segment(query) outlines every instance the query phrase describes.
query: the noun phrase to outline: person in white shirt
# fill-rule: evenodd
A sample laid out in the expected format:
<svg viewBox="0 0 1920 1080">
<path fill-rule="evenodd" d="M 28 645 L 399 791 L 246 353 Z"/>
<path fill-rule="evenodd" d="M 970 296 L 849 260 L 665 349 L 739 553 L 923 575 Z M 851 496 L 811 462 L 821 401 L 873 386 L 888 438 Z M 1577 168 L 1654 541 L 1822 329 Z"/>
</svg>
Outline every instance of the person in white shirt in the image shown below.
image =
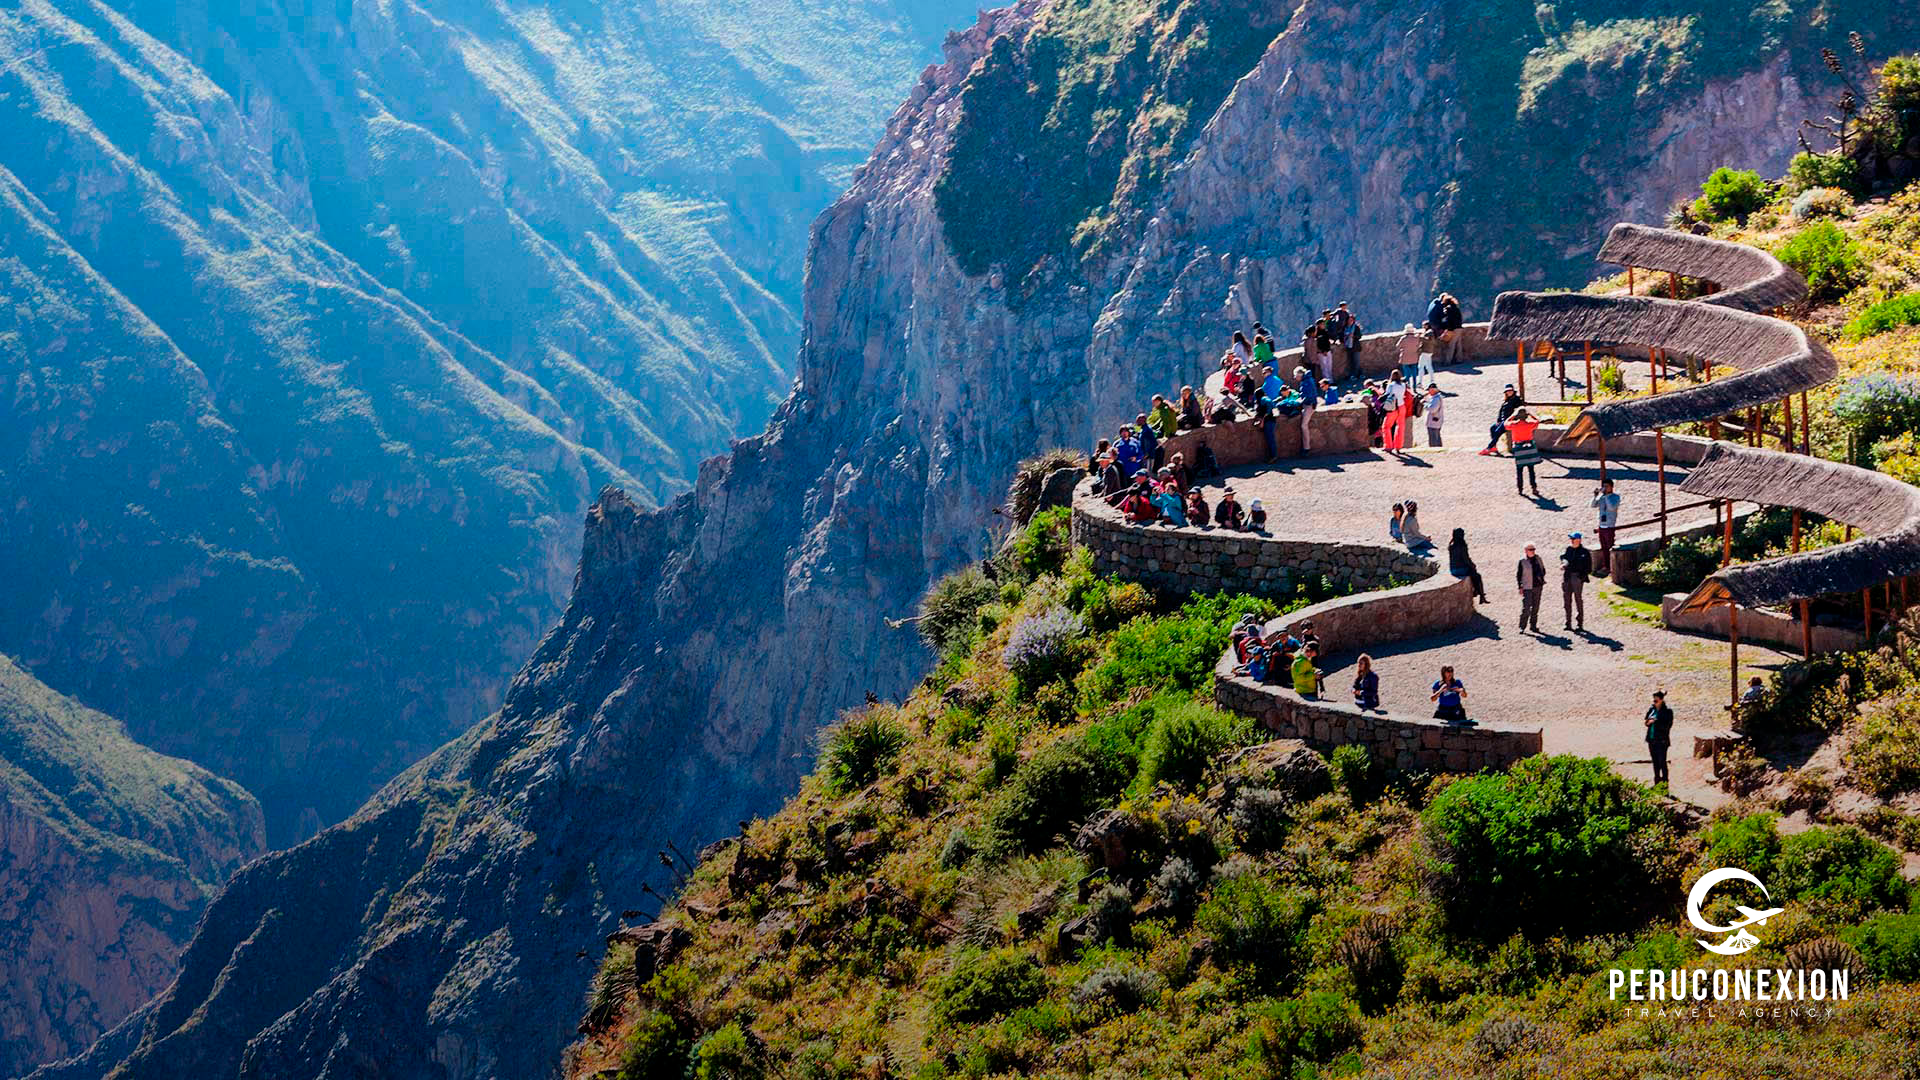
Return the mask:
<svg viewBox="0 0 1920 1080">
<path fill-rule="evenodd" d="M 1424 418 L 1427 435 L 1427 444 L 1431 447 L 1438 447 L 1442 445 L 1442 429 L 1444 409 L 1444 402 L 1437 385 L 1429 384 L 1423 404 Z"/>
<path fill-rule="evenodd" d="M 1608 576 L 1610 569 L 1610 556 L 1614 541 L 1621 498 L 1614 490 L 1613 480 L 1606 480 L 1595 490 L 1591 504 L 1597 512 L 1597 529 L 1599 548 L 1595 571 L 1600 576 Z"/>
<path fill-rule="evenodd" d="M 1385 411 L 1382 427 L 1382 448 L 1388 451 L 1398 453 L 1405 449 L 1406 437 L 1406 418 L 1408 398 L 1407 386 L 1398 370 L 1392 372 L 1382 392 Z"/>
</svg>

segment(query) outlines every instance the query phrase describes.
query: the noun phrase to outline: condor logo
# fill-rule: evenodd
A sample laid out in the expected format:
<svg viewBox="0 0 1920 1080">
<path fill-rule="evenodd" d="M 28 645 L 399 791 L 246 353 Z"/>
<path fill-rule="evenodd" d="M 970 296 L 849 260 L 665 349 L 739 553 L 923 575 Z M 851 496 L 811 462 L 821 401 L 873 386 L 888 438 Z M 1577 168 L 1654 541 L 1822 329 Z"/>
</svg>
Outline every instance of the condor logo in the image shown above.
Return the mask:
<svg viewBox="0 0 1920 1080">
<path fill-rule="evenodd" d="M 1768 889 L 1753 875 L 1739 868 L 1724 867 L 1704 873 L 1692 888 L 1688 896 L 1687 917 L 1693 926 L 1709 935 L 1728 935 L 1719 942 L 1696 939 L 1703 948 L 1716 954 L 1729 956 L 1742 954 L 1761 942 L 1747 927 L 1763 925 L 1771 918 L 1782 913 L 1783 908 L 1771 907 L 1758 909 L 1742 905 L 1736 905 L 1740 918 L 1725 925 L 1716 925 L 1705 918 L 1701 910 L 1713 889 L 1724 882 L 1737 881 L 1749 883 L 1759 891 L 1762 897 L 1770 901 Z"/>
</svg>

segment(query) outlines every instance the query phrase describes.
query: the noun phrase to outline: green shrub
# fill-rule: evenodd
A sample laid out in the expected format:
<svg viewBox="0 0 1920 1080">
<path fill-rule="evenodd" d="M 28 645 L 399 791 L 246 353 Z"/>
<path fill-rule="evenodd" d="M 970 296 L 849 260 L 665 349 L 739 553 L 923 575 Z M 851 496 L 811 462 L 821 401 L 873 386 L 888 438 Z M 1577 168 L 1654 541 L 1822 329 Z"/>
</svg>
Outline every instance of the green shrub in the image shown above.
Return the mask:
<svg viewBox="0 0 1920 1080">
<path fill-rule="evenodd" d="M 1070 997 L 1074 1005 L 1098 1014 L 1129 1013 L 1159 999 L 1160 980 L 1157 975 L 1128 963 L 1106 965 L 1088 975 L 1071 991 Z"/>
<path fill-rule="evenodd" d="M 1838 731 L 1857 716 L 1857 704 L 1890 689 L 1897 681 L 1897 672 L 1872 651 L 1821 653 L 1811 658 L 1791 663 L 1773 675 L 1761 708 L 1748 712 L 1748 732 L 1782 732 L 1801 729 Z"/>
<path fill-rule="evenodd" d="M 1275 613 L 1272 604 L 1252 597 L 1217 595 L 1190 598 L 1174 615 L 1130 621 L 1111 636 L 1105 655 L 1079 679 L 1082 700 L 1095 707 L 1124 698 L 1137 687 L 1191 691 L 1210 684 L 1213 668 L 1227 647 L 1231 627 L 1242 614 L 1252 612 L 1265 619 Z"/>
<path fill-rule="evenodd" d="M 618 1080 L 684 1080 L 689 1067 L 692 1042 L 683 1022 L 668 1013 L 649 1009 L 637 1019 L 629 1032 L 621 1052 Z"/>
<path fill-rule="evenodd" d="M 976 565 L 943 577 L 930 588 L 922 600 L 917 628 L 924 642 L 938 654 L 944 655 L 966 645 L 977 630 L 980 610 L 995 599 L 997 588 Z"/>
<path fill-rule="evenodd" d="M 1843 383 L 1832 404 L 1833 414 L 1850 428 L 1854 437 L 1856 464 L 1872 468 L 1871 448 L 1878 443 L 1920 430 L 1920 377 L 1880 373 L 1856 377 Z"/>
<path fill-rule="evenodd" d="M 1818 916 L 1846 922 L 1857 921 L 1873 910 L 1906 908 L 1910 889 L 1901 874 L 1902 861 L 1896 852 L 1873 839 L 1856 826 L 1844 825 L 1831 828 L 1815 828 L 1784 838 L 1770 885 L 1775 895 L 1803 901 Z"/>
<path fill-rule="evenodd" d="M 1858 164 L 1850 158 L 1837 154 L 1820 154 L 1802 151 L 1791 160 L 1788 171 L 1787 186 L 1795 194 L 1818 188 L 1835 188 L 1856 196 L 1866 194 Z"/>
<path fill-rule="evenodd" d="M 1815 187 L 1807 190 L 1795 197 L 1790 207 L 1790 212 L 1794 221 L 1804 223 L 1823 218 L 1846 218 L 1851 216 L 1854 206 L 1847 193 L 1837 188 L 1827 187 Z"/>
<path fill-rule="evenodd" d="M 761 1040 L 737 1021 L 732 1021 L 701 1039 L 694 1049 L 694 1080 L 757 1080 L 765 1075 L 765 1047 Z"/>
<path fill-rule="evenodd" d="M 1701 863 L 1709 867 L 1732 866 L 1742 868 L 1765 880 L 1771 878 L 1781 847 L 1781 837 L 1777 829 L 1777 814 L 1762 811 L 1747 815 L 1721 818 L 1711 821 L 1702 832 L 1703 852 Z"/>
<path fill-rule="evenodd" d="M 1882 980 L 1908 982 L 1920 980 L 1920 913 L 1883 913 L 1872 917 L 1863 924 L 1841 935 L 1862 955 L 1869 973 Z"/>
<path fill-rule="evenodd" d="M 1142 790 L 1162 781 L 1182 787 L 1192 787 L 1201 781 L 1213 756 L 1230 744 L 1232 719 L 1213 707 L 1187 699 L 1163 696 L 1149 703 L 1154 709 L 1154 717 L 1145 737 L 1137 784 Z"/>
<path fill-rule="evenodd" d="M 1272 988 L 1290 987 L 1296 980 L 1305 954 L 1305 936 L 1314 909 L 1311 895 L 1270 882 L 1257 873 L 1250 872 L 1218 881 L 1210 897 L 1197 909 L 1193 922 L 1213 939 L 1216 959 L 1225 966 L 1249 974 Z"/>
<path fill-rule="evenodd" d="M 1011 554 L 1012 567 L 1020 580 L 1030 582 L 1045 574 L 1058 574 L 1064 569 L 1071 546 L 1071 509 L 1067 507 L 1053 507 L 1039 512 L 1017 536 Z"/>
<path fill-rule="evenodd" d="M 1256 853 L 1277 850 L 1284 842 L 1291 825 L 1292 800 L 1286 793 L 1268 788 L 1242 788 L 1235 796 L 1229 814 L 1229 819 L 1243 848 Z"/>
<path fill-rule="evenodd" d="M 1046 995 L 1048 988 L 1046 973 L 1034 956 L 1018 948 L 964 954 L 952 971 L 935 984 L 932 1008 L 934 1017 L 945 1022 L 974 1023 L 1036 1004 Z"/>
<path fill-rule="evenodd" d="M 1394 943 L 1394 924 L 1387 915 L 1370 914 L 1343 935 L 1334 949 L 1334 959 L 1346 968 L 1354 984 L 1356 1000 L 1364 1012 L 1373 1015 L 1389 1009 L 1397 1000 L 1404 977 L 1404 969 Z"/>
<path fill-rule="evenodd" d="M 1852 239 L 1832 222 L 1821 221 L 1803 230 L 1788 241 L 1778 253 L 1781 260 L 1803 275 L 1809 284 L 1811 299 L 1815 301 L 1837 300 L 1865 280 L 1867 263 Z"/>
<path fill-rule="evenodd" d="M 1150 615 L 1155 607 L 1154 597 L 1146 588 L 1136 582 L 1114 582 L 1100 580 L 1088 591 L 1081 610 L 1091 628 L 1101 632 L 1114 630 L 1135 618 Z"/>
<path fill-rule="evenodd" d="M 1651 855 L 1672 849 L 1673 838 L 1650 791 L 1615 774 L 1605 760 L 1563 756 L 1526 758 L 1507 772 L 1460 779 L 1438 794 L 1422 814 L 1431 860 L 1431 882 L 1445 917 L 1454 928 L 1501 940 L 1516 928 L 1532 932 L 1625 925 L 1656 895 L 1664 895 L 1674 871 Z"/>
<path fill-rule="evenodd" d="M 1250 1052 L 1274 1076 L 1294 1076 L 1304 1063 L 1328 1061 L 1359 1044 L 1361 1035 L 1360 1025 L 1351 1003 L 1336 993 L 1315 991 L 1297 997 L 1273 1003 L 1257 1021 L 1250 1037 Z"/>
<path fill-rule="evenodd" d="M 1690 592 L 1707 576 L 1719 568 L 1723 551 L 1721 542 L 1711 537 L 1701 536 L 1674 539 L 1654 557 L 1642 565 L 1640 572 L 1644 583 L 1663 592 L 1683 591 Z"/>
<path fill-rule="evenodd" d="M 1854 782 L 1877 797 L 1888 798 L 1920 788 L 1920 700 L 1904 696 L 1885 707 L 1872 710 L 1862 720 L 1856 737 L 1847 750 L 1847 766 Z"/>
<path fill-rule="evenodd" d="M 1749 170 L 1736 170 L 1722 167 L 1715 170 L 1703 184 L 1702 193 L 1692 204 L 1692 214 L 1702 221 L 1744 221 L 1749 214 L 1767 204 L 1771 198 L 1770 185 L 1756 172 Z"/>
<path fill-rule="evenodd" d="M 1382 784 L 1372 755 L 1366 747 L 1356 744 L 1345 744 L 1336 748 L 1328 759 L 1336 785 L 1346 794 L 1352 806 L 1359 808 L 1379 796 Z"/>
<path fill-rule="evenodd" d="M 849 716 L 826 734 L 823 756 L 828 788 L 835 793 L 846 793 L 871 784 L 890 769 L 909 739 L 909 733 L 887 708 L 870 708 Z"/>
<path fill-rule="evenodd" d="M 1111 741 L 1096 742 L 1084 736 L 1063 738 L 1038 751 L 997 794 L 987 810 L 985 850 L 996 856 L 1041 850 L 1052 844 L 1056 835 L 1068 831 L 1092 811 L 1121 792 L 1134 774 L 1137 758 L 1128 755 L 1124 746 Z"/>
<path fill-rule="evenodd" d="M 1595 391 L 1604 396 L 1615 397 L 1624 395 L 1627 391 L 1624 372 L 1618 360 L 1609 358 L 1602 364 L 1595 377 Z"/>
<path fill-rule="evenodd" d="M 988 728 L 986 745 L 988 758 L 985 779 L 989 786 L 997 786 L 1015 773 L 1019 764 L 1018 746 L 1019 742 L 1019 732 L 1009 723 L 997 722 Z"/>
</svg>

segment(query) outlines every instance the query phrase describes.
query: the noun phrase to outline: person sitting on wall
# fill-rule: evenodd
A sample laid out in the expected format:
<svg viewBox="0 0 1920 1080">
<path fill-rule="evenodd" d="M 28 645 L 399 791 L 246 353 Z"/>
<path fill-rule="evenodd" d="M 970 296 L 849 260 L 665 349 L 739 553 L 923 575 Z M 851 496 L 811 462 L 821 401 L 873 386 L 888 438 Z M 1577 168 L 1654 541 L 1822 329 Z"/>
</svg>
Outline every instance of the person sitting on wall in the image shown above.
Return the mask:
<svg viewBox="0 0 1920 1080">
<path fill-rule="evenodd" d="M 1418 504 L 1411 499 L 1405 502 L 1405 511 L 1401 523 L 1402 541 L 1410 550 L 1432 547 L 1431 539 L 1423 530 L 1418 518 Z"/>
<path fill-rule="evenodd" d="M 1260 499 L 1256 498 L 1249 503 L 1248 514 L 1249 528 L 1253 531 L 1266 533 L 1267 515 Z"/>
<path fill-rule="evenodd" d="M 1143 471 L 1139 476 L 1133 488 L 1122 502 L 1120 508 L 1127 522 L 1134 524 L 1150 524 L 1159 518 L 1159 512 L 1152 499 L 1153 492 L 1151 482 Z"/>
<path fill-rule="evenodd" d="M 1450 665 L 1444 665 L 1441 670 L 1439 679 L 1433 684 L 1430 699 L 1435 705 L 1434 718 L 1444 720 L 1450 724 L 1467 725 L 1473 723 L 1467 717 L 1464 706 L 1467 695 L 1464 683 L 1455 676 L 1455 669 Z"/>
<path fill-rule="evenodd" d="M 1169 472 L 1175 491 L 1184 496 L 1191 483 L 1191 471 L 1186 463 L 1184 452 L 1175 451 L 1170 457 L 1164 471 Z"/>
<path fill-rule="evenodd" d="M 1318 643 L 1307 643 L 1291 665 L 1292 688 L 1303 698 L 1316 701 L 1320 695 L 1323 672 L 1316 666 L 1319 655 Z"/>
<path fill-rule="evenodd" d="M 1189 523 L 1185 513 L 1184 502 L 1179 492 L 1171 483 L 1171 469 L 1163 467 L 1160 472 L 1160 480 L 1154 486 L 1150 497 L 1161 521 L 1170 526 L 1185 526 Z"/>
<path fill-rule="evenodd" d="M 1152 407 L 1149 413 L 1149 423 L 1161 441 L 1171 437 L 1178 432 L 1180 425 L 1179 417 L 1171 404 L 1163 395 L 1155 394 L 1152 398 Z"/>
<path fill-rule="evenodd" d="M 1211 519 L 1210 508 L 1200 488 L 1194 487 L 1186 492 L 1186 513 L 1190 524 L 1206 529 L 1211 527 Z"/>
<path fill-rule="evenodd" d="M 1221 528 L 1237 531 L 1243 531 L 1245 526 L 1243 510 L 1236 498 L 1234 490 L 1228 486 L 1223 491 L 1220 499 L 1215 508 L 1214 523 Z"/>
<path fill-rule="evenodd" d="M 1222 471 L 1216 456 L 1206 442 L 1200 442 L 1197 446 L 1197 459 L 1196 464 L 1198 477 L 1209 478 L 1217 475 Z"/>
<path fill-rule="evenodd" d="M 1099 477 L 1094 489 L 1109 505 L 1118 506 L 1129 492 L 1129 485 L 1113 453 L 1109 450 L 1103 457 Z"/>
<path fill-rule="evenodd" d="M 1353 683 L 1354 704 L 1363 711 L 1376 711 L 1380 709 L 1379 686 L 1379 678 L 1373 669 L 1371 656 L 1362 653 L 1356 660 L 1356 673 Z"/>
<path fill-rule="evenodd" d="M 1191 430 L 1201 428 L 1205 422 L 1205 403 L 1202 397 L 1196 394 L 1191 384 L 1181 388 L 1178 412 L 1178 425 L 1181 430 Z"/>
<path fill-rule="evenodd" d="M 1397 502 L 1391 505 L 1388 527 L 1389 537 L 1396 542 L 1402 542 L 1404 537 L 1403 525 L 1405 514 L 1405 507 L 1403 503 Z"/>
<path fill-rule="evenodd" d="M 1523 402 L 1513 384 L 1507 384 L 1503 391 L 1503 398 L 1498 410 L 1496 420 L 1489 429 L 1489 441 L 1485 448 L 1479 452 L 1482 457 L 1495 455 L 1500 439 L 1507 434 L 1506 422 L 1523 406 Z"/>
<path fill-rule="evenodd" d="M 1238 366 L 1243 366 L 1251 362 L 1253 357 L 1253 347 L 1251 342 L 1244 332 L 1235 330 L 1228 355 L 1232 357 Z"/>
</svg>

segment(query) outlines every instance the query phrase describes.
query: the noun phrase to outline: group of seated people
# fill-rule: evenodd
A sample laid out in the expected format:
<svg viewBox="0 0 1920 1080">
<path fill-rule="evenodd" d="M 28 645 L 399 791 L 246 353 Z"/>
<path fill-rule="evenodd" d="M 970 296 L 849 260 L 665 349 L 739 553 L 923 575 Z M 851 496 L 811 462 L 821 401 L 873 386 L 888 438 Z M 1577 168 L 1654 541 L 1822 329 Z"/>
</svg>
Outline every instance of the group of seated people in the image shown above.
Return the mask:
<svg viewBox="0 0 1920 1080">
<path fill-rule="evenodd" d="M 1285 629 L 1277 629 L 1264 634 L 1257 615 L 1247 614 L 1234 627 L 1229 636 L 1236 660 L 1233 673 L 1251 678 L 1258 682 L 1289 685 L 1304 697 L 1316 698 L 1320 695 L 1324 673 L 1316 666 L 1320 653 L 1319 639 L 1310 621 L 1301 623 L 1297 637 Z"/>
<path fill-rule="evenodd" d="M 1201 488 L 1195 484 L 1182 454 L 1177 452 L 1153 476 L 1144 470 L 1136 471 L 1131 483 L 1125 482 L 1123 468 L 1114 462 L 1110 451 L 1094 491 L 1119 509 L 1130 524 L 1211 527 L 1237 531 L 1265 532 L 1267 516 L 1261 501 L 1256 498 L 1243 508 L 1231 486 L 1224 488 L 1217 503 L 1210 506 Z"/>
</svg>

